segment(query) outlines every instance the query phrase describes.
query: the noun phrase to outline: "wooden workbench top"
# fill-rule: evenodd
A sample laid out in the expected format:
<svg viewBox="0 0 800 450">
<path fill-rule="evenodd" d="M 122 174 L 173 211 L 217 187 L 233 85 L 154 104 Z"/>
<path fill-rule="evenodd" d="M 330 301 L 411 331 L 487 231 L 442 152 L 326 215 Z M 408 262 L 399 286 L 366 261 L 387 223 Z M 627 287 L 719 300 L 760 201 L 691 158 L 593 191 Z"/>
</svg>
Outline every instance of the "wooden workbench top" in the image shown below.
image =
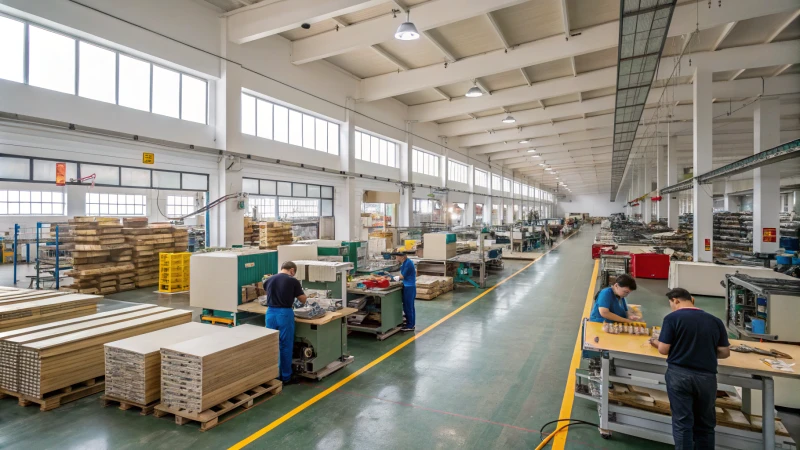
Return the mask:
<svg viewBox="0 0 800 450">
<path fill-rule="evenodd" d="M 328 310 L 324 316 L 314 319 L 306 319 L 295 317 L 295 322 L 300 323 L 304 323 L 314 325 L 323 325 L 343 317 L 356 313 L 358 309 L 345 307 L 334 312 L 329 311 Z M 260 305 L 256 300 L 242 305 L 239 305 L 237 309 L 242 312 L 247 312 L 265 315 L 268 309 L 268 307 Z"/>
<path fill-rule="evenodd" d="M 383 296 L 397 291 L 402 289 L 402 284 L 395 286 L 391 286 L 385 289 L 368 289 L 348 288 L 346 293 L 353 294 L 370 295 Z"/>
<path fill-rule="evenodd" d="M 602 331 L 602 323 L 586 322 L 584 348 L 588 350 L 604 350 L 612 352 L 624 353 L 666 360 L 666 356 L 661 354 L 648 343 L 649 336 L 641 336 L 626 334 L 611 334 Z M 800 364 L 794 367 L 795 372 L 783 372 L 765 365 L 760 359 L 767 356 L 751 353 L 741 353 L 732 351 L 730 357 L 726 359 L 719 360 L 719 372 L 743 371 L 749 374 L 800 379 Z M 730 339 L 731 346 L 743 344 L 768 350 L 774 349 L 790 355 L 794 358 L 790 360 L 779 358 L 791 364 L 800 362 L 800 346 L 765 342 L 763 343 Z M 595 338 L 599 339 L 595 343 Z"/>
</svg>

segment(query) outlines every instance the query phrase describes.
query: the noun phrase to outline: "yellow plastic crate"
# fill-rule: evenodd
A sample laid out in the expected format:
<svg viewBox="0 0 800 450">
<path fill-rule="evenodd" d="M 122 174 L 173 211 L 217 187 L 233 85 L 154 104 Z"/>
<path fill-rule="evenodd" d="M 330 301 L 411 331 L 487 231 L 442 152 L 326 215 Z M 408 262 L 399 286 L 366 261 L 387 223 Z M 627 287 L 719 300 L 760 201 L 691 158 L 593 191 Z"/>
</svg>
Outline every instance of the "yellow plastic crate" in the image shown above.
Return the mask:
<svg viewBox="0 0 800 450">
<path fill-rule="evenodd" d="M 161 253 L 159 256 L 159 292 L 171 293 L 189 290 L 190 268 L 189 264 L 191 253 L 187 252 L 181 252 L 177 253 Z"/>
</svg>

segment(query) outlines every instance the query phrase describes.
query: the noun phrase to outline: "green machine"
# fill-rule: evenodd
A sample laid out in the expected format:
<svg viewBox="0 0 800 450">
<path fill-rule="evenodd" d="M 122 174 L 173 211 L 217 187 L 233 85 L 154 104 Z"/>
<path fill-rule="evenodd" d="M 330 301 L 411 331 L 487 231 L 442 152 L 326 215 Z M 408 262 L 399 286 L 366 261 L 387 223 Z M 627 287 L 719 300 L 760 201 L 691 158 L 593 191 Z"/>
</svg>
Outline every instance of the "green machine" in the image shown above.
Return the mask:
<svg viewBox="0 0 800 450">
<path fill-rule="evenodd" d="M 394 286 L 384 290 L 372 289 L 360 289 L 354 288 L 348 289 L 348 299 L 355 300 L 361 297 L 366 297 L 366 301 L 364 305 L 361 309 L 362 313 L 377 313 L 376 316 L 380 318 L 378 323 L 363 323 L 357 324 L 351 323 L 347 325 L 350 330 L 374 334 L 378 340 L 383 340 L 400 331 L 403 321 L 402 298 L 403 286 Z"/>
<path fill-rule="evenodd" d="M 318 256 L 341 256 L 343 262 L 353 263 L 353 274 L 358 268 L 358 260 L 362 253 L 365 255 L 366 245 L 363 245 L 363 251 L 362 248 L 362 242 L 358 241 L 344 241 L 340 242 L 332 241 L 324 241 L 322 240 L 318 242 Z"/>
</svg>

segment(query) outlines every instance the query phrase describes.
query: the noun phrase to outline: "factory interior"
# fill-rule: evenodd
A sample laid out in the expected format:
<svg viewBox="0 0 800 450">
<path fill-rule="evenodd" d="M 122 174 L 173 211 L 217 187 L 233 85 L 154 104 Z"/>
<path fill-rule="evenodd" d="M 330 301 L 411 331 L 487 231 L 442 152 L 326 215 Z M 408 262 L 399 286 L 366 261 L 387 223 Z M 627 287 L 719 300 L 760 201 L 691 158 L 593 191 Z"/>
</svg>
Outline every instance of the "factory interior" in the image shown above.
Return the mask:
<svg viewBox="0 0 800 450">
<path fill-rule="evenodd" d="M 800 33 L 799 0 L 0 0 L 0 449 L 490 449 L 738 449 L 797 450 L 800 437 Z"/>
</svg>

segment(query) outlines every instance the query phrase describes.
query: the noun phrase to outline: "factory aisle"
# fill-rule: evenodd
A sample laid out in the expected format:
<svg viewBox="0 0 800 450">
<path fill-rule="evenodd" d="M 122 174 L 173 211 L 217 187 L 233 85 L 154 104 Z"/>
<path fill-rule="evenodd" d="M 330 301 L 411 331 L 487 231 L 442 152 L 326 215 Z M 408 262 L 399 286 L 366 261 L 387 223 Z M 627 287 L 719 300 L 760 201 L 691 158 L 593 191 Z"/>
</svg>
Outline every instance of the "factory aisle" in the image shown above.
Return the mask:
<svg viewBox="0 0 800 450">
<path fill-rule="evenodd" d="M 477 448 L 532 449 L 540 442 L 539 427 L 558 416 L 576 336 L 594 264 L 589 257 L 593 234 L 587 230 L 563 242 L 558 248 L 531 265 L 520 261 L 508 261 L 502 274 L 492 276 L 492 284 L 521 271 L 453 315 L 447 316 L 480 295 L 482 291 L 463 287 L 432 302 L 417 301 L 418 331 L 446 317 L 442 323 L 398 350 L 411 335 L 401 333 L 381 342 L 367 335 L 351 334 L 348 343 L 356 363 L 322 381 L 286 387 L 283 393 L 206 433 L 199 432 L 195 423 L 180 427 L 168 418 L 140 417 L 136 412 L 102 408 L 96 395 L 46 413 L 16 406 L 11 399 L 0 400 L 0 447 L 13 449 L 34 448 L 196 449 L 227 448 L 270 427 L 246 448 L 389 448 L 406 449 L 429 448 Z M 624 448 L 633 439 L 602 440 L 597 436 L 570 433 L 568 448 Z"/>
</svg>

